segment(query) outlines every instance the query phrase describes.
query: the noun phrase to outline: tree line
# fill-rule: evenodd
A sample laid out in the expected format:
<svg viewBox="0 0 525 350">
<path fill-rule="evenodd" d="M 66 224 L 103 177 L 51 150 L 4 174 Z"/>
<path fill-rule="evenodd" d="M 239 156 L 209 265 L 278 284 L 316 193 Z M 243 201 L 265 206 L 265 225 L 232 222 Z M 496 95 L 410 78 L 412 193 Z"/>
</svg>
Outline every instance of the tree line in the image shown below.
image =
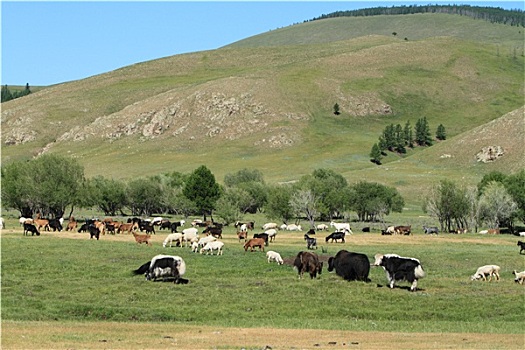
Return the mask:
<svg viewBox="0 0 525 350">
<path fill-rule="evenodd" d="M 365 182 L 349 185 L 344 177 L 331 170 L 317 169 L 292 184 L 267 184 L 259 170 L 243 169 L 224 177 L 224 184 L 218 184 L 212 172 L 205 165 L 188 174 L 174 172 L 133 179 L 126 181 L 97 176 L 85 179 L 83 167 L 75 159 L 50 154 L 28 161 L 13 162 L 2 167 L 2 203 L 5 208 L 18 210 L 23 217 L 33 217 L 37 213 L 49 217 L 70 217 L 77 208 L 94 208 L 109 216 L 150 216 L 154 214 L 174 214 L 186 217 L 196 215 L 218 217 L 226 224 L 240 220 L 248 213 L 263 212 L 267 217 L 285 222 L 306 218 L 312 225 L 317 220 L 330 220 L 334 218 L 348 218 L 353 210 L 362 221 L 382 220 L 392 211 L 401 212 L 405 201 L 396 189 L 376 183 Z"/>
<path fill-rule="evenodd" d="M 401 5 L 403 6 L 382 7 L 378 7 L 345 11 L 338 11 L 328 14 L 324 14 L 311 20 L 311 21 L 337 17 L 366 16 L 389 15 L 400 15 L 422 13 L 442 13 L 459 15 L 487 21 L 494 23 L 499 23 L 507 25 L 525 27 L 525 14 L 523 10 L 519 9 L 507 10 L 497 7 L 487 7 L 464 5 Z"/>
<path fill-rule="evenodd" d="M 385 222 L 385 217 L 392 212 L 402 212 L 405 201 L 396 188 L 373 182 L 363 181 L 350 185 L 342 175 L 327 169 L 317 169 L 291 184 L 267 184 L 262 173 L 256 169 L 244 169 L 225 175 L 223 185 L 219 184 L 210 170 L 204 164 L 190 173 L 174 172 L 132 179 L 128 181 L 107 178 L 101 176 L 85 179 L 83 168 L 76 159 L 50 154 L 28 161 L 11 162 L 1 168 L 2 192 L 2 204 L 3 208 L 19 210 L 21 216 L 32 217 L 37 213 L 49 217 L 69 217 L 78 208 L 96 209 L 108 216 L 147 216 L 167 214 L 180 215 L 184 217 L 202 215 L 204 219 L 218 217 L 227 225 L 241 219 L 248 213 L 264 213 L 267 218 L 288 222 L 306 219 L 313 227 L 315 221 L 327 221 L 338 218 L 349 220 L 352 212 L 356 213 L 359 221 Z M 515 219 L 525 222 L 525 169 L 514 175 L 492 173 L 484 177 L 476 189 L 463 188 L 446 179 L 430 190 L 423 204 L 423 210 L 440 222 L 442 229 L 461 227 L 477 228 L 482 222 L 492 227 L 507 226 L 512 228 Z"/>
<path fill-rule="evenodd" d="M 31 91 L 28 82 L 23 90 L 19 90 L 11 91 L 8 87 L 7 85 L 2 86 L 1 91 L 1 103 L 5 102 L 21 97 L 28 95 L 32 92 Z"/>
<path fill-rule="evenodd" d="M 383 157 L 387 155 L 386 151 L 395 152 L 401 154 L 405 154 L 407 151 L 406 147 L 413 148 L 415 145 L 420 146 L 430 146 L 433 144 L 433 140 L 428 122 L 425 116 L 418 119 L 415 126 L 415 134 L 409 121 L 407 121 L 404 126 L 391 124 L 385 127 L 377 142 L 372 147 L 370 154 L 370 158 L 373 163 L 380 165 Z M 437 127 L 436 134 L 436 140 L 446 140 L 446 130 L 443 124 L 441 124 Z"/>
</svg>

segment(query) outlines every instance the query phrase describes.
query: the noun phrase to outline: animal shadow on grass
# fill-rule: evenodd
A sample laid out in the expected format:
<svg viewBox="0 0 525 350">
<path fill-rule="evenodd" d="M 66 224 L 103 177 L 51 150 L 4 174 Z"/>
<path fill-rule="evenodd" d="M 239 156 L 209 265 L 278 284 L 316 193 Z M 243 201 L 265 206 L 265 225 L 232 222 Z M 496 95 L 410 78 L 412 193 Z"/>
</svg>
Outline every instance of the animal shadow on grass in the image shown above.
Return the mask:
<svg viewBox="0 0 525 350">
<path fill-rule="evenodd" d="M 395 284 L 394 289 L 401 289 L 405 290 L 410 291 L 410 286 L 400 286 L 396 285 Z M 377 288 L 389 287 L 381 284 L 377 284 Z M 426 290 L 418 287 L 417 287 L 415 291 L 424 291 Z"/>
</svg>

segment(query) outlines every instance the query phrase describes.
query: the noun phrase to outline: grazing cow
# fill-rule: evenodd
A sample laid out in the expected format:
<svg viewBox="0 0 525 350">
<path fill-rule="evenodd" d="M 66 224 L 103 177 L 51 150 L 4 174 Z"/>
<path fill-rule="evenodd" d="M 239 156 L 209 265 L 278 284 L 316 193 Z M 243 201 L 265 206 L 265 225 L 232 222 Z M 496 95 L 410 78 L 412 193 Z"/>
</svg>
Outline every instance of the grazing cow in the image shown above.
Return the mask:
<svg viewBox="0 0 525 350">
<path fill-rule="evenodd" d="M 343 232 L 334 232 L 325 238 L 325 241 L 327 244 L 330 239 L 333 241 L 331 241 L 333 244 L 334 240 L 336 241 L 341 240 L 341 243 L 345 243 L 345 233 Z"/>
<path fill-rule="evenodd" d="M 260 238 L 264 239 L 266 247 L 267 245 L 268 247 L 269 241 L 269 235 L 266 233 L 257 233 L 259 234 L 255 234 L 254 233 L 253 238 Z"/>
<path fill-rule="evenodd" d="M 436 227 L 429 227 L 423 226 L 424 233 L 427 234 L 436 234 L 436 236 L 439 232 L 438 228 Z"/>
<path fill-rule="evenodd" d="M 307 272 L 310 274 L 311 279 L 316 278 L 318 273 L 320 275 L 322 272 L 323 263 L 319 261 L 318 255 L 312 252 L 308 252 L 300 251 L 294 261 L 294 269 L 298 272 L 300 280 L 305 272 Z"/>
<path fill-rule="evenodd" d="M 179 256 L 157 255 L 148 262 L 139 267 L 138 269 L 133 271 L 134 275 L 145 274 L 146 280 L 151 280 L 155 281 L 160 278 L 163 280 L 173 280 L 175 284 L 186 284 L 190 281 L 182 278 L 186 270 L 186 265 L 183 259 Z"/>
<path fill-rule="evenodd" d="M 206 243 L 202 249 L 201 247 L 200 254 L 203 254 L 205 251 L 207 256 L 210 252 L 212 256 L 213 255 L 213 251 L 216 250 L 217 250 L 217 255 L 223 255 L 223 249 L 224 243 L 220 241 L 212 241 L 214 242 L 210 242 Z"/>
<path fill-rule="evenodd" d="M 488 274 L 489 278 L 489 282 L 491 281 L 493 276 L 498 280 L 500 279 L 499 273 L 500 269 L 501 268 L 497 265 L 486 265 L 478 268 L 475 274 L 471 276 L 471 280 L 475 280 L 482 279 L 485 281 L 487 280 L 486 277 Z"/>
<path fill-rule="evenodd" d="M 309 234 L 305 234 L 304 237 L 305 242 L 306 240 L 307 245 L 307 249 L 317 249 L 317 243 L 316 238 L 312 238 L 307 235 Z"/>
<path fill-rule="evenodd" d="M 255 247 L 259 247 L 260 249 L 260 251 L 264 251 L 265 240 L 262 238 L 252 238 L 246 242 L 244 246 L 244 250 L 247 251 L 249 247 L 250 249 L 250 251 L 253 252 Z"/>
<path fill-rule="evenodd" d="M 371 282 L 368 277 L 370 268 L 370 262 L 368 258 L 365 254 L 349 252 L 345 250 L 341 250 L 334 257 L 330 257 L 328 261 L 328 271 L 331 272 L 335 269 L 336 274 L 345 280 L 350 281 L 358 280 L 357 281 Z"/>
<path fill-rule="evenodd" d="M 381 266 L 386 272 L 387 278 L 389 282 L 389 287 L 394 289 L 395 282 L 405 280 L 411 283 L 410 291 L 416 291 L 417 287 L 418 279 L 423 278 L 425 273 L 418 259 L 402 257 L 394 254 L 376 254 L 374 266 Z"/>
<path fill-rule="evenodd" d="M 386 230 L 385 231 L 386 233 L 384 234 L 389 235 L 395 234 L 395 226 L 388 226 Z"/>
<path fill-rule="evenodd" d="M 525 242 L 519 241 L 517 242 L 517 246 L 521 247 L 520 248 L 520 252 L 519 254 L 523 253 L 521 252 L 525 250 Z"/>
<path fill-rule="evenodd" d="M 330 227 L 335 227 L 336 231 L 341 232 L 343 232 L 351 234 L 353 233 L 350 227 L 350 224 L 348 223 L 336 223 L 333 221 L 330 222 Z"/>
<path fill-rule="evenodd" d="M 23 223 L 24 231 L 24 235 L 29 234 L 30 231 L 32 236 L 36 234 L 38 237 L 40 234 L 40 233 L 36 226 L 32 224 L 28 223 Z"/>
<path fill-rule="evenodd" d="M 523 284 L 525 280 L 525 271 L 519 272 L 518 273 L 515 269 L 513 272 L 513 273 L 515 276 L 515 280 L 514 280 L 516 283 Z"/>
<path fill-rule="evenodd" d="M 277 262 L 278 265 L 282 265 L 284 262 L 280 254 L 274 251 L 268 251 L 266 254 L 268 263 L 271 263 L 269 262 L 273 261 Z"/>
<path fill-rule="evenodd" d="M 410 235 L 411 231 L 411 226 L 395 226 L 394 230 L 396 234 Z"/>
<path fill-rule="evenodd" d="M 152 245 L 149 241 L 151 237 L 151 235 L 147 234 L 144 235 L 135 233 L 136 232 L 132 232 L 133 235 L 137 244 L 140 244 L 145 243 L 150 246 Z"/>
<path fill-rule="evenodd" d="M 222 239 L 222 228 L 221 228 L 209 226 L 205 228 L 202 233 L 207 235 L 211 235 L 219 239 Z"/>
</svg>

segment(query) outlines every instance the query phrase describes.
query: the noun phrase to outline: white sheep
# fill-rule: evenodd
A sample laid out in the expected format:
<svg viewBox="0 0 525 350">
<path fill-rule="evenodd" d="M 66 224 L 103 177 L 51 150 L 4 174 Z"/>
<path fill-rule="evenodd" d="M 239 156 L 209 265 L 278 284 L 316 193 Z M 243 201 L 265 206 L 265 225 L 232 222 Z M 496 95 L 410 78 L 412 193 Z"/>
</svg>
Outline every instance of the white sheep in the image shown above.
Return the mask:
<svg viewBox="0 0 525 350">
<path fill-rule="evenodd" d="M 220 241 L 212 241 L 214 242 L 209 242 L 200 250 L 200 254 L 203 254 L 204 251 L 206 251 L 206 255 L 208 255 L 211 251 L 211 255 L 213 255 L 213 251 L 216 250 L 217 250 L 217 255 L 221 255 L 223 254 L 223 250 L 222 249 L 224 245 L 224 243 Z"/>
<path fill-rule="evenodd" d="M 280 254 L 274 251 L 268 251 L 266 254 L 268 262 L 269 263 L 272 261 L 274 261 L 278 263 L 278 265 L 282 265 L 284 263 L 282 258 Z"/>
<path fill-rule="evenodd" d="M 316 230 L 319 231 L 328 231 L 329 227 L 328 225 L 324 224 L 320 224 L 316 225 Z"/>
<path fill-rule="evenodd" d="M 172 247 L 172 242 L 177 241 L 180 243 L 178 244 L 182 246 L 182 244 L 183 234 L 178 232 L 170 234 L 166 237 L 166 238 L 163 243 L 163 247 L 167 247 L 166 246 L 169 242 L 169 246 Z"/>
<path fill-rule="evenodd" d="M 192 242 L 191 247 L 192 252 L 196 252 L 195 253 L 198 251 L 199 246 L 198 242 Z"/>
<path fill-rule="evenodd" d="M 286 224 L 282 224 L 279 228 L 281 229 L 279 230 L 286 230 L 287 229 L 287 225 Z"/>
<path fill-rule="evenodd" d="M 525 280 L 525 271 L 519 272 L 518 273 L 515 269 L 513 272 L 513 273 L 515 276 L 515 280 L 514 280 L 516 283 L 523 284 Z"/>
<path fill-rule="evenodd" d="M 500 267 L 496 265 L 486 265 L 478 268 L 475 274 L 471 276 L 471 280 L 475 280 L 483 278 L 485 282 L 487 274 L 489 277 L 489 283 L 492 279 L 492 276 L 495 276 L 496 280 L 499 280 L 500 276 L 499 275 Z"/>
<path fill-rule="evenodd" d="M 198 240 L 198 246 L 201 247 L 205 246 L 207 243 L 212 242 L 217 240 L 217 238 L 211 235 L 203 237 Z"/>
<path fill-rule="evenodd" d="M 291 224 L 289 225 L 287 225 L 286 230 L 291 231 L 302 231 L 301 225 Z"/>
<path fill-rule="evenodd" d="M 274 241 L 277 233 L 277 230 L 275 229 L 269 229 L 264 232 L 264 233 L 268 234 L 269 241 Z"/>
<path fill-rule="evenodd" d="M 262 226 L 262 229 L 266 231 L 266 230 L 271 229 L 277 229 L 278 227 L 279 226 L 275 223 L 267 223 Z"/>
<path fill-rule="evenodd" d="M 525 232 L 519 232 L 519 236 L 521 237 L 525 237 Z"/>
<path fill-rule="evenodd" d="M 185 243 L 185 245 L 186 247 L 194 241 L 198 241 L 198 229 L 193 227 L 189 228 L 187 228 L 182 231 L 183 236 L 183 240 Z"/>
</svg>

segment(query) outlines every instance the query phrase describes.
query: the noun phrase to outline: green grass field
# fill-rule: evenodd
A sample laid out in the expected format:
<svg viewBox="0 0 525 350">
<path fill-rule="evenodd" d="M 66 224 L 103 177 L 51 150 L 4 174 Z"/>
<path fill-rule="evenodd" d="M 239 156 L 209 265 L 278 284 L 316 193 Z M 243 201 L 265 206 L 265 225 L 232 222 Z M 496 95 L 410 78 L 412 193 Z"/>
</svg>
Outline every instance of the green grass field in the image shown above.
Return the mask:
<svg viewBox="0 0 525 350">
<path fill-rule="evenodd" d="M 168 322 L 176 324 L 231 327 L 258 327 L 399 332 L 454 332 L 524 334 L 524 286 L 514 283 L 512 270 L 524 270 L 525 255 L 520 256 L 515 237 L 509 235 L 485 236 L 472 234 L 428 236 L 418 233 L 412 236 L 382 236 L 378 233 L 356 233 L 348 238 L 345 244 L 325 244 L 323 232 L 316 237 L 327 252 L 317 251 L 320 256 L 332 256 L 341 249 L 365 253 L 372 260 L 375 253 L 392 253 L 419 258 L 427 274 L 420 282 L 418 291 L 410 294 L 407 282 L 392 290 L 386 287 L 385 272 L 379 268 L 371 268 L 371 283 L 347 282 L 325 270 L 318 280 L 300 279 L 289 265 L 268 264 L 263 252 L 245 253 L 231 228 L 226 228 L 224 256 L 209 256 L 192 253 L 188 248 L 162 248 L 162 241 L 168 233 L 157 233 L 153 239 L 153 247 L 137 245 L 129 235 L 102 236 L 100 241 L 89 240 L 87 233 L 44 233 L 39 237 L 23 237 L 19 228 L 2 233 L 2 321 L 121 322 Z M 160 253 L 182 256 L 187 264 L 186 276 L 191 282 L 187 285 L 146 281 L 143 276 L 133 276 L 130 272 Z M 266 249 L 278 251 L 287 261 L 306 248 L 301 233 L 278 232 L 276 241 Z M 480 265 L 497 264 L 502 267 L 500 282 L 469 281 L 469 277 Z"/>
</svg>

